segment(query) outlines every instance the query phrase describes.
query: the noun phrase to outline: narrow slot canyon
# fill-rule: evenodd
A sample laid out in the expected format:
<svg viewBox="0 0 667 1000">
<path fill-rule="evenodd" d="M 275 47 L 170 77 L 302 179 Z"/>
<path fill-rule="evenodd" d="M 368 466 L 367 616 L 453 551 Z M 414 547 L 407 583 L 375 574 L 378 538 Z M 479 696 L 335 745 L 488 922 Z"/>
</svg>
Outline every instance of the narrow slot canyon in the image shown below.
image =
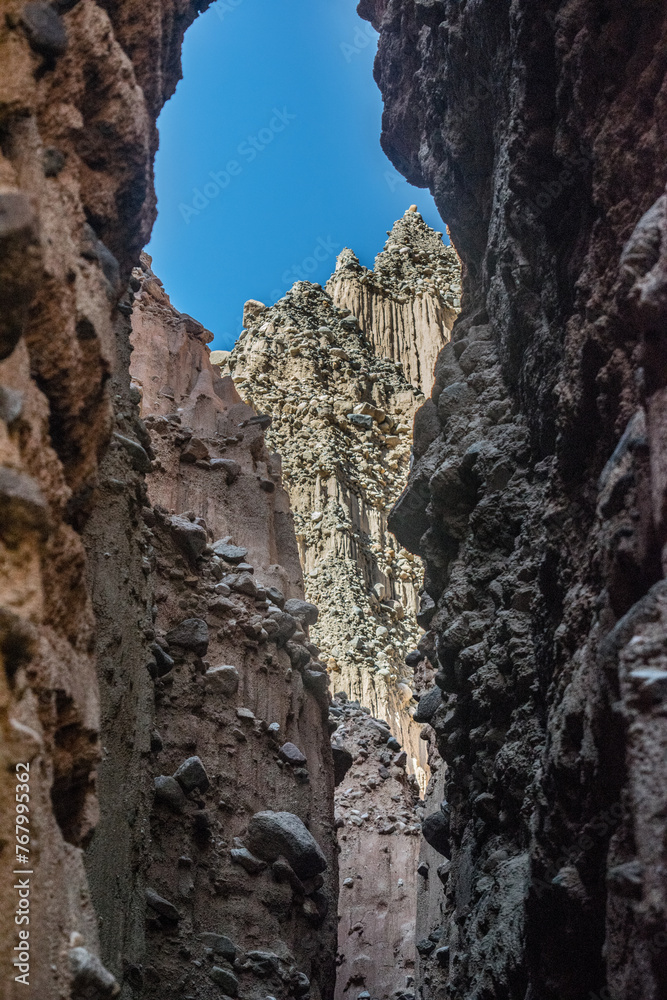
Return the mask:
<svg viewBox="0 0 667 1000">
<path fill-rule="evenodd" d="M 1 0 L 0 17 L 0 951 L 1 1000 L 664 1000 L 667 995 L 665 449 L 663 346 L 667 329 L 667 9 L 658 0 L 360 0 L 352 54 L 377 41 L 374 75 L 384 106 L 379 144 L 399 174 L 434 197 L 445 238 L 413 204 L 378 234 L 372 269 L 354 245 L 339 248 L 323 283 L 298 279 L 272 300 L 243 302 L 243 330 L 227 351 L 199 319 L 176 308 L 147 248 L 156 215 L 154 164 L 160 111 L 177 89 L 184 33 L 210 7 L 229 18 L 243 0 Z"/>
</svg>

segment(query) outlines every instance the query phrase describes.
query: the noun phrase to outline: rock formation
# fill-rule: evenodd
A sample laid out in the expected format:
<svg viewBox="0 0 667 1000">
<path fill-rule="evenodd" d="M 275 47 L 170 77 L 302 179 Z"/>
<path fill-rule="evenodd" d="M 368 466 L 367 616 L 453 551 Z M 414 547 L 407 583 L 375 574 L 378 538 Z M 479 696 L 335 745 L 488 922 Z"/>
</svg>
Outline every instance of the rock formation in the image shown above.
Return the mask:
<svg viewBox="0 0 667 1000">
<path fill-rule="evenodd" d="M 340 897 L 336 997 L 340 1000 L 371 996 L 381 1000 L 412 1000 L 414 992 L 416 899 L 415 884 L 419 855 L 422 809 L 416 778 L 406 775 L 407 756 L 385 722 L 374 718 L 355 701 L 351 701 L 338 694 L 329 711 L 336 728 L 332 736 L 336 764 L 340 754 L 349 753 L 351 764 L 336 790 L 336 823 L 340 848 Z"/>
<path fill-rule="evenodd" d="M 399 364 L 376 356 L 348 309 L 339 309 L 320 287 L 299 281 L 278 304 L 268 309 L 257 302 L 245 305 L 246 331 L 226 363 L 242 396 L 271 422 L 266 439 L 281 454 L 284 479 L 293 510 L 308 599 L 320 607 L 320 616 L 312 635 L 322 648 L 335 683 L 376 713 L 391 719 L 394 731 L 407 737 L 411 722 L 406 710 L 412 696 L 404 655 L 416 645 L 420 632 L 415 619 L 419 567 L 411 553 L 398 549 L 386 528 L 386 515 L 406 476 L 409 462 L 412 417 L 421 396 L 406 380 Z M 411 769 L 422 769 L 417 736 L 413 733 Z"/>
<path fill-rule="evenodd" d="M 14 981 L 12 961 L 19 928 L 11 918 L 20 902 L 13 869 L 31 870 L 30 987 L 33 997 L 70 997 L 70 982 L 112 996 L 115 981 L 96 961 L 98 925 L 90 900 L 81 854 L 99 817 L 94 774 L 101 755 L 96 658 L 105 684 L 116 678 L 128 711 L 143 698 L 144 676 L 138 671 L 132 692 L 127 689 L 131 664 L 145 663 L 150 607 L 138 513 L 143 500 L 142 466 L 147 458 L 140 443 L 136 407 L 129 394 L 128 301 L 118 303 L 156 215 L 151 163 L 157 145 L 156 116 L 179 78 L 181 36 L 207 0 L 161 0 L 148 8 L 131 0 L 114 4 L 4 0 L 0 25 L 0 378 L 2 622 L 2 777 L 0 796 L 2 818 L 0 972 L 4 997 L 25 996 L 26 984 Z M 125 817 L 138 807 L 142 788 L 130 769 L 127 789 L 115 788 L 109 807 L 124 799 L 116 830 L 118 885 L 127 882 L 123 851 L 132 835 Z M 30 856 L 18 850 L 17 810 L 16 763 L 30 764 Z"/>
<path fill-rule="evenodd" d="M 263 998 L 268 990 L 275 996 L 332 996 L 337 879 L 333 817 L 333 768 L 327 723 L 327 670 L 314 656 L 307 631 L 318 610 L 303 600 L 302 578 L 292 518 L 280 479 L 279 460 L 265 449 L 264 423 L 209 362 L 208 332 L 193 319 L 174 310 L 145 256 L 135 271 L 131 373 L 154 454 L 143 515 L 150 546 L 148 571 L 153 574 L 153 634 L 147 667 L 155 690 L 147 765 L 154 796 L 139 858 L 148 922 L 143 957 L 128 967 L 125 978 L 147 998 L 226 995 Z M 114 816 L 100 824 L 95 840 L 113 836 Z M 121 749 L 106 766 L 118 770 Z"/>
<path fill-rule="evenodd" d="M 401 544 L 424 557 L 429 630 L 420 645 L 436 668 L 441 699 L 430 720 L 448 768 L 443 797 L 452 855 L 445 888 L 430 880 L 444 916 L 423 980 L 423 997 L 635 1000 L 665 996 L 667 892 L 664 870 L 665 723 L 664 448 L 662 353 L 667 279 L 665 59 L 667 24 L 664 7 L 637 1 L 621 6 L 584 0 L 546 4 L 401 0 L 362 0 L 360 8 L 381 33 L 375 74 L 384 96 L 383 148 L 411 182 L 431 187 L 464 267 L 463 312 L 437 362 L 435 385 L 421 415 L 432 430 L 417 446 L 409 484 L 388 522 Z"/>
<path fill-rule="evenodd" d="M 443 245 L 441 233 L 433 232 L 413 206 L 393 226 L 384 249 L 376 258 L 373 271 L 362 267 L 353 252 L 347 249 L 339 256 L 335 273 L 326 285 L 336 307 L 349 309 L 356 318 L 371 350 L 378 356 L 399 362 L 408 381 L 427 394 L 432 388 L 435 361 L 440 350 L 448 340 L 453 324 L 460 309 L 461 279 L 460 262 L 453 247 Z"/>
<path fill-rule="evenodd" d="M 360 0 L 381 35 L 375 74 L 385 100 L 383 147 L 408 180 L 431 189 L 463 263 L 462 312 L 430 375 L 435 352 L 449 334 L 460 293 L 455 259 L 411 212 L 396 225 L 372 273 L 345 252 L 327 290 L 302 283 L 272 308 L 248 304 L 248 331 L 231 357 L 238 388 L 210 366 L 202 325 L 172 309 L 146 258 L 139 260 L 156 212 L 152 173 L 157 114 L 179 79 L 182 34 L 208 0 L 4 0 L 0 25 L 0 614 L 1 704 L 0 969 L 3 997 L 51 1000 L 334 997 L 337 876 L 333 778 L 344 870 L 339 998 L 363 995 L 482 1000 L 659 1000 L 667 994 L 665 842 L 665 504 L 664 331 L 667 325 L 667 15 L 659 2 L 584 0 Z M 414 780 L 430 765 L 419 860 Z M 416 896 L 400 894 L 414 865 L 418 875 L 415 954 L 410 936 Z M 328 673 L 360 704 L 328 701 Z"/>
<path fill-rule="evenodd" d="M 343 251 L 326 292 L 316 285 L 300 282 L 273 308 L 254 301 L 245 304 L 245 329 L 233 351 L 211 355 L 224 372 L 230 371 L 239 393 L 267 419 L 267 440 L 281 455 L 285 483 L 294 513 L 308 599 L 321 608 L 312 632 L 336 685 L 359 700 L 340 703 L 331 712 L 345 722 L 333 736 L 335 754 L 352 746 L 356 762 L 336 794 L 343 893 L 340 900 L 338 998 L 370 994 L 379 998 L 414 995 L 416 888 L 419 845 L 413 810 L 420 786 L 424 792 L 429 772 L 427 747 L 413 718 L 414 663 L 424 661 L 413 651 L 422 631 L 417 625 L 419 561 L 396 546 L 385 519 L 408 473 L 413 415 L 424 395 L 405 379 L 411 374 L 430 386 L 434 357 L 446 340 L 458 303 L 460 269 L 457 256 L 411 209 L 395 224 L 373 273 L 361 267 L 350 251 Z M 389 719 L 389 724 L 368 721 L 359 705 Z M 405 764 L 416 778 L 414 787 L 405 781 Z"/>
<path fill-rule="evenodd" d="M 207 363 L 204 329 L 171 310 L 148 269 L 131 274 L 155 216 L 151 161 L 158 142 L 154 119 L 178 80 L 182 32 L 207 2 L 44 3 L 8 1 L 0 25 L 2 148 L 0 159 L 0 401 L 2 529 L 2 871 L 1 972 L 3 997 L 72 998 L 231 995 L 237 983 L 245 996 L 330 996 L 334 977 L 337 872 L 333 823 L 333 768 L 326 721 L 326 672 L 307 648 L 313 608 L 303 601 L 296 543 L 277 461 L 266 451 L 257 417 Z M 130 380 L 130 318 L 136 292 L 143 356 L 166 378 L 143 392 L 150 433 L 139 415 L 142 393 Z M 15 921 L 30 904 L 29 939 Z M 162 325 L 149 306 L 163 306 Z"/>
</svg>

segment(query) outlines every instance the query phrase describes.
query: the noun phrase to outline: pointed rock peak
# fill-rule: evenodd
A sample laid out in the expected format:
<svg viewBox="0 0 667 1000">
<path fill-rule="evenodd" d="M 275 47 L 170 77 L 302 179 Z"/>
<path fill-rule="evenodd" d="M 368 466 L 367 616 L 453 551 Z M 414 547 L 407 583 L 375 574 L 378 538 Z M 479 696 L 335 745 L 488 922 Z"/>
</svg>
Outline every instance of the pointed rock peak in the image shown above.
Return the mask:
<svg viewBox="0 0 667 1000">
<path fill-rule="evenodd" d="M 267 306 L 260 301 L 251 299 L 244 304 L 243 317 L 243 323 L 244 327 L 247 327 L 258 320 L 259 317 L 267 310 Z"/>
<path fill-rule="evenodd" d="M 394 224 L 388 234 L 388 239 L 382 252 L 376 256 L 374 274 L 376 280 L 398 291 L 418 289 L 421 283 L 435 286 L 443 296 L 456 285 L 456 297 L 460 290 L 460 264 L 453 248 L 443 243 L 442 232 L 433 230 L 424 220 L 415 206 L 411 206 Z"/>
<path fill-rule="evenodd" d="M 359 270 L 361 267 L 359 260 L 353 251 L 348 248 L 344 248 L 338 256 L 335 270 L 338 271 L 345 269 Z"/>
<path fill-rule="evenodd" d="M 442 241 L 442 232 L 433 230 L 423 219 L 415 204 L 406 209 L 404 215 L 395 222 L 391 230 L 387 232 L 388 238 L 383 252 L 394 252 L 402 250 L 428 250 L 436 252 L 444 248 Z"/>
</svg>

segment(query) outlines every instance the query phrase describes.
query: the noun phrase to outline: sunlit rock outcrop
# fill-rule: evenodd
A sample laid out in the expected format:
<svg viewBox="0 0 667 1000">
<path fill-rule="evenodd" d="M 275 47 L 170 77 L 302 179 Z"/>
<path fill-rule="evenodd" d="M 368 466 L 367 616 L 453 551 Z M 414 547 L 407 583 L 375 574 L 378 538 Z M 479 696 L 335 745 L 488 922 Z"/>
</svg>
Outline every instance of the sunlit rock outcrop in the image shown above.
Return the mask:
<svg viewBox="0 0 667 1000">
<path fill-rule="evenodd" d="M 327 290 L 337 307 L 348 308 L 357 319 L 371 349 L 379 356 L 399 362 L 408 381 L 428 395 L 432 387 L 435 362 L 439 352 L 449 339 L 452 327 L 460 309 L 461 283 L 460 261 L 453 247 L 444 245 L 440 233 L 433 232 L 413 206 L 392 227 L 383 251 L 376 257 L 373 270 L 362 267 L 352 250 L 344 250 L 339 256 L 335 272 L 327 283 Z"/>
<path fill-rule="evenodd" d="M 400 298 L 407 311 L 391 347 L 391 313 L 365 333 L 350 308 L 336 305 L 335 295 L 352 296 L 353 288 L 371 288 L 357 274 L 340 285 L 341 267 L 330 281 L 333 296 L 319 286 L 300 281 L 273 307 L 250 301 L 245 310 L 246 328 L 231 354 L 220 359 L 222 371 L 231 373 L 239 393 L 271 422 L 266 438 L 281 455 L 285 485 L 293 508 L 307 595 L 321 609 L 313 634 L 325 654 L 334 684 L 390 722 L 393 731 L 403 739 L 410 757 L 410 768 L 425 786 L 427 765 L 418 727 L 412 725 L 412 672 L 404 657 L 416 647 L 421 631 L 418 624 L 420 563 L 408 549 L 398 546 L 387 528 L 387 513 L 399 494 L 409 469 L 414 412 L 425 397 L 405 376 L 404 368 L 417 371 L 427 363 L 420 353 L 421 331 L 413 328 L 418 291 L 407 289 L 406 275 L 437 271 L 442 294 L 457 282 L 458 259 L 414 212 L 409 212 L 394 226 L 395 239 L 402 239 L 398 275 L 392 265 L 394 249 L 379 255 L 379 273 L 365 272 L 375 285 Z M 447 339 L 447 326 L 437 327 L 441 343 Z M 374 322 L 367 310 L 366 324 Z"/>
</svg>

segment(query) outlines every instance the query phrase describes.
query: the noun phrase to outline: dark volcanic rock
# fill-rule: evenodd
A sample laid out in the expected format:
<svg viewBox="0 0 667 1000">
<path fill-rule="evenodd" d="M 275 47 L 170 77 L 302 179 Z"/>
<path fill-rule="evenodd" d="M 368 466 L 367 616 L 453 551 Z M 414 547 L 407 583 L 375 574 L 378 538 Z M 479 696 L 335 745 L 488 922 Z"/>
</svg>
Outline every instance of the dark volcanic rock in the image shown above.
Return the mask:
<svg viewBox="0 0 667 1000">
<path fill-rule="evenodd" d="M 421 723 L 430 723 L 433 716 L 442 703 L 442 693 L 438 687 L 434 687 L 420 698 L 417 708 L 414 715 L 414 721 Z"/>
<path fill-rule="evenodd" d="M 447 819 L 441 811 L 437 811 L 426 817 L 422 825 L 422 834 L 429 845 L 435 849 L 438 853 L 448 858 L 451 856 L 450 840 L 449 833 L 449 823 Z"/>
<path fill-rule="evenodd" d="M 335 786 L 338 786 L 344 780 L 345 776 L 351 767 L 353 762 L 353 757 L 351 752 L 344 746 L 337 744 L 332 744 L 332 752 L 334 763 Z"/>
<path fill-rule="evenodd" d="M 425 606 L 420 619 L 429 630 L 444 704 L 431 718 L 447 768 L 446 796 L 451 805 L 452 863 L 445 890 L 431 878 L 429 911 L 446 913 L 442 947 L 420 963 L 424 998 L 498 996 L 567 1000 L 609 995 L 619 1000 L 661 996 L 665 990 L 664 951 L 656 958 L 654 932 L 667 921 L 667 884 L 661 871 L 666 822 L 651 811 L 667 778 L 665 759 L 650 748 L 667 746 L 667 723 L 655 716 L 667 648 L 663 578 L 667 481 L 661 469 L 667 434 L 664 379 L 653 362 L 667 326 L 667 111 L 664 102 L 667 14 L 663 5 L 602 5 L 596 0 L 497 3 L 493 0 L 362 0 L 360 10 L 381 33 L 375 72 L 384 100 L 382 145 L 398 169 L 413 183 L 430 187 L 464 265 L 463 311 L 438 361 L 431 400 L 415 422 L 415 460 L 407 487 L 388 521 L 400 543 L 425 557 Z M 653 917 L 646 919 L 607 884 L 644 900 Z"/>
</svg>

